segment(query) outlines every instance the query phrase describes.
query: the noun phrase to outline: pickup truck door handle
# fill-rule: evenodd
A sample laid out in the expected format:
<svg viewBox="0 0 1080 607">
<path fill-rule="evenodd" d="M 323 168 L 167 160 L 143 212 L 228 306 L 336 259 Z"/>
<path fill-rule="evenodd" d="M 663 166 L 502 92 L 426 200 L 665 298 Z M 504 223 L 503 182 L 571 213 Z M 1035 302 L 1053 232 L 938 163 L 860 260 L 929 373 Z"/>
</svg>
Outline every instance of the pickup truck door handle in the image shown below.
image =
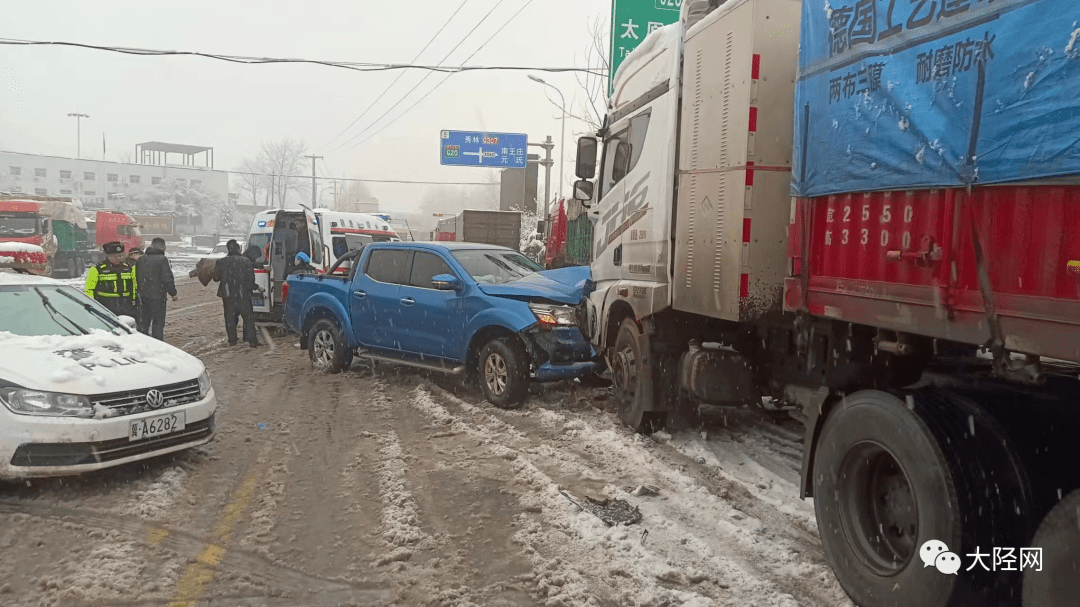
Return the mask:
<svg viewBox="0 0 1080 607">
<path fill-rule="evenodd" d="M 365 291 L 359 290 L 357 290 L 353 292 L 353 296 L 359 299 L 365 298 L 366 296 L 367 295 Z"/>
<path fill-rule="evenodd" d="M 400 302 L 404 305 L 409 306 L 413 305 L 415 302 L 414 298 L 409 297 L 405 297 L 400 300 Z"/>
</svg>

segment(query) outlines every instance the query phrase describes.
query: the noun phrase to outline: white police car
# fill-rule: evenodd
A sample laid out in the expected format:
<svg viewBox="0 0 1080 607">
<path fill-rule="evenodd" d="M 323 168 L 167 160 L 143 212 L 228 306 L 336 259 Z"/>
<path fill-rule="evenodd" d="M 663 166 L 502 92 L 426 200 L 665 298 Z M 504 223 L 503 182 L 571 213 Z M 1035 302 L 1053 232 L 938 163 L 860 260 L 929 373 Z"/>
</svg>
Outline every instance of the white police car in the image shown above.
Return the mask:
<svg viewBox="0 0 1080 607">
<path fill-rule="evenodd" d="M 0 272 L 0 478 L 64 475 L 109 467 L 205 444 L 213 439 L 216 398 L 207 372 L 200 360 L 174 347 L 137 332 L 130 317 L 117 317 L 75 288 L 47 278 Z"/>
</svg>

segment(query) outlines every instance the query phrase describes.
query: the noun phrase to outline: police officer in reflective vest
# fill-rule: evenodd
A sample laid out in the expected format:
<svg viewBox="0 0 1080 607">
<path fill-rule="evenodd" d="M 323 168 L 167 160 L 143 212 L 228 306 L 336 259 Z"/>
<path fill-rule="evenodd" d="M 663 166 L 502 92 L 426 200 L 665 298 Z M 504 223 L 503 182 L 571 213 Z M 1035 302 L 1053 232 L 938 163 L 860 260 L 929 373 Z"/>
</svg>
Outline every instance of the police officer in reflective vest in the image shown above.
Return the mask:
<svg viewBox="0 0 1080 607">
<path fill-rule="evenodd" d="M 85 286 L 86 295 L 95 299 L 115 314 L 136 317 L 136 303 L 137 283 L 134 268 L 125 260 L 124 245 L 120 242 L 111 242 L 103 244 L 103 249 L 106 255 L 106 261 L 89 269 Z"/>
</svg>

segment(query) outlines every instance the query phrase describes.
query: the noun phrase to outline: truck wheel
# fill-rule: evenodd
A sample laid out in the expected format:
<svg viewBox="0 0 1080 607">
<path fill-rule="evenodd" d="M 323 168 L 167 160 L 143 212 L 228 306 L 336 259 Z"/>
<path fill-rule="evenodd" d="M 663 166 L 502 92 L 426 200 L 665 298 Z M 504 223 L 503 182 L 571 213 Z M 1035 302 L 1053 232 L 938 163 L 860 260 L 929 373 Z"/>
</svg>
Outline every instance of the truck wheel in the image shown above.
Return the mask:
<svg viewBox="0 0 1080 607">
<path fill-rule="evenodd" d="M 846 397 L 829 416 L 818 440 L 813 476 L 816 515 L 825 553 L 843 588 L 858 606 L 873 607 L 917 605 L 931 607 L 972 604 L 993 604 L 992 597 L 1018 596 L 1018 578 L 1001 571 L 964 570 L 958 575 L 945 575 L 922 558 L 922 547 L 930 540 L 938 540 L 964 561 L 979 549 L 990 552 L 993 546 L 1015 546 L 1023 542 L 1031 492 L 1027 475 L 998 424 L 979 407 L 955 394 L 931 391 L 914 394 L 907 400 L 887 392 L 865 391 Z"/>
<path fill-rule="evenodd" d="M 1080 568 L 1080 488 L 1065 496 L 1045 517 L 1031 543 L 1031 547 L 1042 549 L 1040 568 L 1026 568 L 1023 581 L 1023 607 L 1074 604 L 1080 593 L 1080 577 L 1077 573 Z"/>
<path fill-rule="evenodd" d="M 478 359 L 477 377 L 487 400 L 496 406 L 502 408 L 508 408 L 520 402 L 526 394 L 528 383 L 525 354 L 510 344 L 506 338 L 498 338 L 487 343 L 480 351 Z"/>
<path fill-rule="evenodd" d="M 42 273 L 42 276 L 47 277 L 52 277 L 54 270 L 54 263 L 52 259 L 49 259 Z"/>
<path fill-rule="evenodd" d="M 647 432 L 663 427 L 666 417 L 664 412 L 645 412 L 643 403 L 645 386 L 644 374 L 652 371 L 643 365 L 643 358 L 637 343 L 638 327 L 635 321 L 629 317 L 622 320 L 610 362 L 614 389 L 614 393 L 620 419 L 624 425 L 637 432 Z"/>
<path fill-rule="evenodd" d="M 345 343 L 340 331 L 335 323 L 328 319 L 322 319 L 315 324 L 309 333 L 308 349 L 311 362 L 314 369 L 323 373 L 338 373 L 347 368 L 351 365 L 353 354 Z"/>
</svg>

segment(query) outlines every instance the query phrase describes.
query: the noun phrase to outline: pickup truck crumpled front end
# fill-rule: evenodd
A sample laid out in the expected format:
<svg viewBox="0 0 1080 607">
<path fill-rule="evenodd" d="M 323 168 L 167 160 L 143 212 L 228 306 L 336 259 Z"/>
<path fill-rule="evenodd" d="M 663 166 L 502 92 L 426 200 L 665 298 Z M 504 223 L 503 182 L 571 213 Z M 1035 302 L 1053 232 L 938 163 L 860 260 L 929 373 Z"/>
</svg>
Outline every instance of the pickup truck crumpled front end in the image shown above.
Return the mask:
<svg viewBox="0 0 1080 607">
<path fill-rule="evenodd" d="M 548 329 L 535 325 L 519 333 L 528 347 L 534 371 L 533 379 L 537 381 L 556 381 L 586 376 L 601 370 L 600 356 L 577 327 L 557 327 Z"/>
</svg>

